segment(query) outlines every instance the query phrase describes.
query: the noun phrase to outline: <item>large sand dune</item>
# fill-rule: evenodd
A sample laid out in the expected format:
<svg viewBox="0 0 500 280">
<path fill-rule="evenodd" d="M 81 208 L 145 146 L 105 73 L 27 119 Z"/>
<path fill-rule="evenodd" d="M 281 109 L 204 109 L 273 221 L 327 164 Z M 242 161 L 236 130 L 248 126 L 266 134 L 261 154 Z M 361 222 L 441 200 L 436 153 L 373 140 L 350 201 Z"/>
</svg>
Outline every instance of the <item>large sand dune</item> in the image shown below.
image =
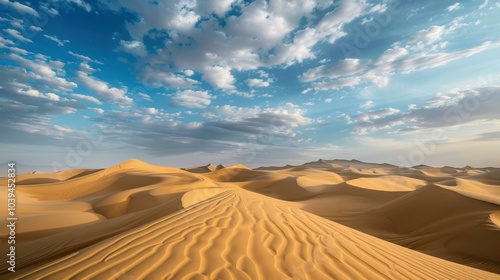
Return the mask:
<svg viewBox="0 0 500 280">
<path fill-rule="evenodd" d="M 500 279 L 500 168 L 464 168 L 419 166 L 403 168 L 387 164 L 373 164 L 352 160 L 321 160 L 296 166 L 249 168 L 243 165 L 225 166 L 208 165 L 183 169 L 155 166 L 136 160 L 130 160 L 116 166 L 100 170 L 71 170 L 50 174 L 20 174 L 17 179 L 17 256 L 15 273 L 8 272 L 5 262 L 1 264 L 0 278 L 43 279 L 287 279 Z M 6 227 L 1 227 L 0 232 L 2 252 L 6 252 Z M 6 204 L 6 192 L 1 188 L 0 203 Z M 5 185 L 6 179 L 0 177 L 0 183 Z M 2 220 L 7 215 L 2 208 Z"/>
</svg>

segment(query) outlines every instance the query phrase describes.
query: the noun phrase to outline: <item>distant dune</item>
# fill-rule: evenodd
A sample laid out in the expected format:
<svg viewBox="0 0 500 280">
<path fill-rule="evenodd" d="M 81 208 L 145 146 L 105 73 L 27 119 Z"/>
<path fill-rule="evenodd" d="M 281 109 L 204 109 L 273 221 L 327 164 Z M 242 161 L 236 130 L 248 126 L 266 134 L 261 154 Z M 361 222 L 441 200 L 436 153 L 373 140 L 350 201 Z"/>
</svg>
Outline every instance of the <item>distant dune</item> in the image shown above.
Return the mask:
<svg viewBox="0 0 500 280">
<path fill-rule="evenodd" d="M 491 168 L 418 166 L 403 168 L 388 164 L 374 164 L 351 160 L 321 160 L 294 166 L 249 168 L 243 165 L 224 166 L 211 164 L 199 167 L 179 168 L 155 166 L 136 160 L 130 160 L 106 169 L 80 169 L 49 173 L 19 174 L 17 178 L 17 256 L 15 273 L 8 272 L 6 263 L 1 264 L 0 279 L 306 279 L 500 279 L 500 168 Z M 6 252 L 7 227 L 1 227 L 0 232 L 1 249 Z M 1 188 L 0 202 L 6 205 L 6 188 Z M 0 183 L 6 185 L 6 178 L 0 178 Z M 8 214 L 1 210 L 3 221 Z"/>
</svg>

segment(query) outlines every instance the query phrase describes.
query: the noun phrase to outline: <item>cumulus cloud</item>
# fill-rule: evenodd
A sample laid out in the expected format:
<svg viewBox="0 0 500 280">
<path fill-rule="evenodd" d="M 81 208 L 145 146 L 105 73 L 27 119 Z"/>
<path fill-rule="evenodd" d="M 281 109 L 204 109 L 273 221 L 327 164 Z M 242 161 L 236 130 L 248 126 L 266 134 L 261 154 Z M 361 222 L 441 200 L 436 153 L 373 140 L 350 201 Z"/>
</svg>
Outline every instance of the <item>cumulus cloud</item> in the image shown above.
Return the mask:
<svg viewBox="0 0 500 280">
<path fill-rule="evenodd" d="M 359 107 L 363 109 L 368 109 L 373 107 L 374 106 L 374 102 L 370 100 L 368 101 L 367 101 Z"/>
<path fill-rule="evenodd" d="M 69 40 L 61 40 L 55 36 L 52 36 L 45 34 L 43 36 L 48 39 L 52 41 L 56 42 L 57 45 L 61 47 L 64 46 L 65 43 L 69 43 Z"/>
<path fill-rule="evenodd" d="M 147 114 L 154 115 L 158 114 L 159 112 L 159 110 L 155 108 L 146 108 L 145 110 Z"/>
<path fill-rule="evenodd" d="M 364 84 L 373 84 L 384 88 L 389 82 L 389 77 L 397 73 L 402 73 L 407 74 L 416 71 L 443 66 L 451 62 L 480 53 L 490 48 L 498 46 L 498 43 L 493 43 L 488 41 L 476 46 L 464 49 L 447 52 L 442 50 L 447 44 L 447 42 L 441 42 L 444 35 L 454 31 L 462 27 L 460 20 L 455 19 L 447 25 L 439 26 L 433 26 L 419 31 L 407 40 L 394 43 L 392 47 L 383 52 L 379 57 L 363 62 L 359 59 L 348 58 L 334 63 L 321 65 L 310 69 L 299 76 L 299 80 L 305 83 L 309 83 L 314 89 L 323 91 L 340 89 L 346 87 L 355 87 Z"/>
<path fill-rule="evenodd" d="M 39 16 L 38 12 L 32 8 L 28 6 L 15 1 L 13 2 L 12 2 L 8 0 L 0 0 L 0 4 L 10 7 L 14 9 L 18 12 L 24 14 L 29 14 L 35 16 Z"/>
<path fill-rule="evenodd" d="M 74 130 L 70 128 L 57 125 L 52 126 L 58 131 L 66 133 L 73 132 Z"/>
<path fill-rule="evenodd" d="M 70 95 L 75 98 L 86 101 L 94 103 L 99 105 L 103 105 L 101 104 L 103 103 L 96 98 L 95 97 L 82 94 L 71 93 Z"/>
<path fill-rule="evenodd" d="M 71 51 L 68 51 L 69 54 L 75 57 L 80 59 L 81 60 L 89 62 L 93 62 L 99 64 L 103 64 L 103 63 L 97 60 L 91 58 L 87 56 L 75 53 Z"/>
<path fill-rule="evenodd" d="M 248 86 L 252 88 L 257 87 L 267 87 L 271 84 L 267 81 L 262 79 L 258 79 L 252 78 L 254 79 L 247 79 L 246 82 Z"/>
<path fill-rule="evenodd" d="M 428 100 L 426 105 L 419 107 L 415 105 L 409 106 L 407 111 L 402 111 L 392 108 L 386 108 L 356 115 L 350 117 L 355 124 L 353 131 L 354 134 L 367 134 L 382 129 L 388 129 L 397 126 L 402 126 L 399 131 L 405 132 L 422 130 L 432 128 L 440 128 L 463 125 L 479 121 L 486 121 L 500 118 L 500 114 L 497 109 L 495 104 L 500 101 L 500 87 L 496 86 L 492 86 L 441 93 Z"/>
<path fill-rule="evenodd" d="M 170 105 L 177 107 L 198 108 L 204 108 L 208 106 L 211 102 L 212 96 L 206 91 L 182 90 L 184 91 L 178 91 L 172 96 Z"/>
<path fill-rule="evenodd" d="M 145 42 L 145 38 L 153 36 L 157 39 L 164 40 L 165 47 L 157 49 L 155 53 L 145 54 L 142 48 L 134 49 L 143 59 L 138 60 L 139 79 L 149 85 L 171 87 L 177 88 L 173 84 L 188 88 L 195 83 L 187 79 L 191 72 L 180 74 L 185 68 L 200 73 L 205 81 L 217 89 L 234 90 L 235 78 L 232 74 L 234 70 L 241 71 L 253 70 L 262 67 L 272 67 L 278 65 L 289 65 L 316 57 L 312 47 L 323 41 L 333 43 L 339 38 L 345 35 L 344 26 L 366 12 L 369 7 L 364 1 L 339 1 L 337 6 L 328 1 L 303 0 L 285 1 L 270 1 L 260 0 L 249 2 L 227 0 L 221 1 L 159 1 L 155 4 L 138 5 L 132 0 L 123 1 L 104 1 L 108 8 L 117 11 L 127 10 L 136 15 L 139 20 L 131 22 L 126 26 L 136 47 Z M 314 14 L 319 11 L 323 11 L 322 17 L 316 19 Z M 228 14 L 229 9 L 240 11 L 236 14 Z M 169 64 L 174 68 L 157 69 Z M 163 75 L 154 75 L 149 72 L 161 72 Z M 125 47 L 125 41 L 120 41 L 121 47 Z M 381 10 L 383 6 L 371 8 Z M 224 23 L 219 19 L 224 16 Z M 169 34 L 167 36 L 156 34 Z"/>
<path fill-rule="evenodd" d="M 24 37 L 19 31 L 12 29 L 6 29 L 3 31 L 19 41 L 30 43 L 33 43 L 33 41 L 29 39 Z"/>
<path fill-rule="evenodd" d="M 207 67 L 204 72 L 203 79 L 218 88 L 223 89 L 233 89 L 235 88 L 233 84 L 235 80 L 233 75 L 231 74 L 231 70 L 229 67 L 214 66 L 210 67 Z"/>
<path fill-rule="evenodd" d="M 441 39 L 445 31 L 445 27 L 443 26 L 432 26 L 427 29 L 424 29 L 417 32 L 410 40 L 410 42 L 419 42 L 423 41 L 426 43 L 432 43 Z"/>
<path fill-rule="evenodd" d="M 121 105 L 129 105 L 133 103 L 133 99 L 127 96 L 126 95 L 126 89 L 119 89 L 114 87 L 110 87 L 107 83 L 90 75 L 92 73 L 96 71 L 89 66 L 89 65 L 85 63 L 81 63 L 80 68 L 77 72 L 77 81 L 89 89 L 95 91 L 96 95 L 113 103 Z"/>
<path fill-rule="evenodd" d="M 77 86 L 76 83 L 69 81 L 63 76 L 65 73 L 63 68 L 65 64 L 59 61 L 52 60 L 42 55 L 35 55 L 35 57 L 29 59 L 17 54 L 12 53 L 7 56 L 7 58 L 23 67 L 25 69 L 16 68 L 12 69 L 11 76 L 14 79 L 18 81 L 27 81 L 30 79 L 38 82 L 45 86 L 46 90 L 66 91 L 70 91 Z"/>
<path fill-rule="evenodd" d="M 192 88 L 201 83 L 196 80 L 187 77 L 183 75 L 170 72 L 169 69 L 165 69 L 165 67 L 155 67 L 149 66 L 139 75 L 139 80 L 145 84 L 155 87 L 163 87 L 176 89 L 185 88 Z"/>
<path fill-rule="evenodd" d="M 151 96 L 145 93 L 139 92 L 137 95 L 143 99 L 147 101 L 152 101 Z"/>
<path fill-rule="evenodd" d="M 450 12 L 453 11 L 458 10 L 464 7 L 463 6 L 463 5 L 457 2 L 458 3 L 456 3 L 452 5 L 447 7 L 446 10 Z"/>
<path fill-rule="evenodd" d="M 132 40 L 134 41 L 128 41 L 120 40 L 120 46 L 119 50 L 121 50 L 127 53 L 131 54 L 135 56 L 142 57 L 147 55 L 147 51 L 142 41 Z"/>
</svg>

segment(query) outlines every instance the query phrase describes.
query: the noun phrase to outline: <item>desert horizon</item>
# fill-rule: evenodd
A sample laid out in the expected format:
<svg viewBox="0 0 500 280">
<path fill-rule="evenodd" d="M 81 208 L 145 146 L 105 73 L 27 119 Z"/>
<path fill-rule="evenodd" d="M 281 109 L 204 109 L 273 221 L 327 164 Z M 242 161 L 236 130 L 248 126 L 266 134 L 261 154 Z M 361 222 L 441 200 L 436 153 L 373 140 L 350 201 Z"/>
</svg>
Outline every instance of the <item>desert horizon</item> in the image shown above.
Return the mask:
<svg viewBox="0 0 500 280">
<path fill-rule="evenodd" d="M 54 173 L 16 174 L 16 279 L 194 279 L 374 279 L 379 278 L 498 279 L 500 275 L 500 168 L 463 168 L 419 166 L 409 168 L 386 164 L 367 163 L 356 160 L 320 160 L 293 166 L 249 168 L 241 164 L 227 166 L 210 164 L 191 168 L 179 168 L 153 165 L 134 159 L 103 169 L 73 169 Z M 6 249 L 9 232 L 5 228 L 0 231 L 2 250 Z M 0 279 L 11 279 L 6 263 L 2 263 Z M 0 201 L 6 203 L 6 189 L 2 189 Z M 8 178 L 1 177 L 3 185 Z"/>
</svg>

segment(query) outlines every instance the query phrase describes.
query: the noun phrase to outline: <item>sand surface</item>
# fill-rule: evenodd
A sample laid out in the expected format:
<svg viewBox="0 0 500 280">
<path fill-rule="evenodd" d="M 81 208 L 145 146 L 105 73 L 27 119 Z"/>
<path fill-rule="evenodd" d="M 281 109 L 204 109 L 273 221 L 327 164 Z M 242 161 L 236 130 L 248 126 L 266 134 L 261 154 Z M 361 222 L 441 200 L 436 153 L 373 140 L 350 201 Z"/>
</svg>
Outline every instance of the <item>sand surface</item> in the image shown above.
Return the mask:
<svg viewBox="0 0 500 280">
<path fill-rule="evenodd" d="M 80 169 L 48 174 L 20 174 L 17 178 L 17 194 L 16 273 L 7 272 L 7 264 L 1 263 L 0 279 L 280 279 L 500 279 L 500 168 L 465 168 L 419 166 L 403 168 L 387 164 L 374 164 L 351 160 L 321 160 L 296 166 L 249 168 L 241 164 L 232 166 L 212 165 L 184 168 L 154 166 L 137 160 L 131 160 L 103 170 Z M 0 249 L 6 253 L 7 227 L 0 227 Z M 0 189 L 0 203 L 6 205 L 6 188 Z M 0 219 L 5 220 L 7 213 L 3 207 Z M 0 185 L 6 185 L 6 179 L 0 177 Z"/>
</svg>

